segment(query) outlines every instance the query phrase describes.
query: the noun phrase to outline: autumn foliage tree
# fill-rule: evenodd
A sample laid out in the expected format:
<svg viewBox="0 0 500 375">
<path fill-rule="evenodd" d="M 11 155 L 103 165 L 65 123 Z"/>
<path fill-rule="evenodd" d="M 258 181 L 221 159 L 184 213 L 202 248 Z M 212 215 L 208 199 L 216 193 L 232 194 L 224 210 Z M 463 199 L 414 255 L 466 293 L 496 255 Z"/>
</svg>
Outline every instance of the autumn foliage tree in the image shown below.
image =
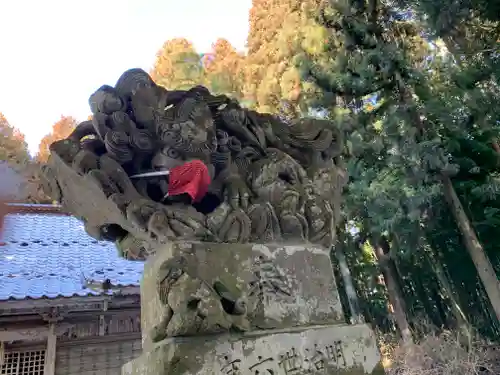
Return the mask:
<svg viewBox="0 0 500 375">
<path fill-rule="evenodd" d="M 158 84 L 170 90 L 181 89 L 188 89 L 193 86 L 201 84 L 203 80 L 203 68 L 200 55 L 196 51 L 191 42 L 184 38 L 177 38 L 166 41 L 160 50 L 157 52 L 155 64 L 150 74 L 154 81 Z"/>
<path fill-rule="evenodd" d="M 69 136 L 76 126 L 77 122 L 73 117 L 69 116 L 63 116 L 52 126 L 52 130 L 50 133 L 43 137 L 39 145 L 39 150 L 37 156 L 37 161 L 42 162 L 42 163 L 47 161 L 50 154 L 49 147 L 53 142 L 63 139 Z"/>
<path fill-rule="evenodd" d="M 20 191 L 22 190 L 23 178 L 21 174 L 24 170 L 30 159 L 26 142 L 22 133 L 11 125 L 3 114 L 0 112 L 0 201 L 7 200 L 17 200 L 22 199 Z"/>
<path fill-rule="evenodd" d="M 15 164 L 23 163 L 30 159 L 27 146 L 24 135 L 17 129 L 10 125 L 4 114 L 0 113 L 0 160 Z"/>
<path fill-rule="evenodd" d="M 39 145 L 39 149 L 35 160 L 31 161 L 23 172 L 26 181 L 25 196 L 25 200 L 30 203 L 52 203 L 52 200 L 44 194 L 40 181 L 40 173 L 42 165 L 48 160 L 50 154 L 49 147 L 54 142 L 68 137 L 77 125 L 76 119 L 70 116 L 62 116 L 52 127 L 51 132 L 42 138 Z"/>
<path fill-rule="evenodd" d="M 253 0 L 249 18 L 249 32 L 247 41 L 248 53 L 245 69 L 245 94 L 258 110 L 268 112 L 280 112 L 285 111 L 294 116 L 298 115 L 306 92 L 312 92 L 314 87 L 307 82 L 302 81 L 295 62 L 296 57 L 302 50 L 307 49 L 311 52 L 315 50 L 321 50 L 325 39 L 324 30 L 318 27 L 313 18 L 312 12 L 318 0 L 310 0 L 303 2 L 295 0 L 279 0 L 271 3 L 265 0 Z M 308 109 L 302 106 L 303 111 Z"/>
<path fill-rule="evenodd" d="M 243 79 L 243 65 L 245 61 L 244 55 L 237 52 L 235 48 L 225 39 L 220 38 L 212 46 L 212 50 L 203 56 L 204 78 L 204 84 L 213 92 L 217 94 L 225 94 L 238 99 L 242 99 Z"/>
<path fill-rule="evenodd" d="M 32 203 L 50 203 L 51 201 L 43 192 L 40 186 L 38 175 L 40 168 L 39 164 L 35 161 L 31 159 L 25 139 L 24 134 L 14 127 L 10 125 L 4 115 L 0 113 L 0 200 L 6 199 L 10 202 L 17 201 Z"/>
</svg>

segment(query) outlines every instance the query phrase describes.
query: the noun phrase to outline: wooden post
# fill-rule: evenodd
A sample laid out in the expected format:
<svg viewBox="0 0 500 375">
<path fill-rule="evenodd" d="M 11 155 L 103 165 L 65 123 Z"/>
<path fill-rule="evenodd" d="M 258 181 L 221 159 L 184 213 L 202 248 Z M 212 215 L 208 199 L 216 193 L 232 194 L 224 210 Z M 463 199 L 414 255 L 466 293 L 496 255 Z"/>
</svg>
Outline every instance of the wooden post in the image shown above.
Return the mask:
<svg viewBox="0 0 500 375">
<path fill-rule="evenodd" d="M 4 342 L 0 340 L 0 365 L 1 367 L 4 363 L 5 357 L 5 346 Z"/>
<path fill-rule="evenodd" d="M 104 336 L 106 333 L 107 327 L 107 323 L 104 315 L 102 314 L 100 315 L 99 316 L 99 334 L 100 336 Z M 103 304 L 103 310 L 105 313 L 108 309 L 108 300 L 106 299 Z"/>
<path fill-rule="evenodd" d="M 99 336 L 103 336 L 105 335 L 106 327 L 106 323 L 104 315 L 99 315 Z"/>
<path fill-rule="evenodd" d="M 49 326 L 49 330 L 47 340 L 47 345 L 45 359 L 44 375 L 55 375 L 56 346 L 57 337 L 55 331 L 55 323 L 50 321 Z"/>
</svg>

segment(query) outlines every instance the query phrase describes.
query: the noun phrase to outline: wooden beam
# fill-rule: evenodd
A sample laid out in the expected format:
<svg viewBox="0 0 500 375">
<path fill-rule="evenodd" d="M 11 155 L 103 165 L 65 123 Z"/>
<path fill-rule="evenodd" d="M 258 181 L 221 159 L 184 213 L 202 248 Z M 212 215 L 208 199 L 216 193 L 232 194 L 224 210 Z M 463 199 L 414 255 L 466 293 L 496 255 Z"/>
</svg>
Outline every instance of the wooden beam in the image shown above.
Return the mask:
<svg viewBox="0 0 500 375">
<path fill-rule="evenodd" d="M 49 328 L 47 325 L 39 326 L 23 326 L 19 327 L 13 326 L 9 328 L 0 330 L 0 342 L 26 341 L 27 342 L 47 340 L 50 334 Z M 63 324 L 58 324 L 55 330 L 55 335 L 62 335 L 69 329 L 73 326 L 72 324 L 62 323 Z"/>
<path fill-rule="evenodd" d="M 55 331 L 55 327 L 56 323 L 52 322 L 49 325 L 49 329 L 47 341 L 47 347 L 46 349 L 44 375 L 55 375 L 56 348 L 57 340 L 57 336 Z"/>
<path fill-rule="evenodd" d="M 105 336 L 99 336 L 87 337 L 79 339 L 73 339 L 69 341 L 57 341 L 57 348 L 70 347 L 77 346 L 81 346 L 104 343 L 116 342 L 133 341 L 135 340 L 140 341 L 141 339 L 141 332 L 135 332 L 131 333 L 123 333 Z M 43 350 L 47 347 L 46 343 L 40 344 L 28 342 L 17 342 L 10 344 L 6 344 L 6 349 L 11 351 L 22 350 Z"/>
<path fill-rule="evenodd" d="M 130 333 L 123 333 L 111 335 L 101 336 L 97 336 L 87 337 L 79 339 L 73 339 L 69 341 L 62 341 L 57 345 L 60 347 L 66 347 L 86 345 L 115 342 L 120 342 L 136 340 L 142 340 L 141 332 L 132 332 Z"/>
<path fill-rule="evenodd" d="M 100 305 L 101 310 L 105 300 L 108 301 L 108 305 L 110 309 L 114 307 L 120 307 L 126 305 L 140 305 L 140 288 L 138 287 L 124 287 L 120 295 L 105 296 L 69 297 L 30 299 L 0 301 L 0 316 L 19 314 L 23 309 L 30 313 L 34 309 L 56 307 L 70 307 L 72 311 L 96 310 L 95 305 Z"/>
<path fill-rule="evenodd" d="M 38 323 L 42 324 L 43 320 L 39 314 L 28 314 L 24 315 L 16 315 L 0 316 L 0 324 L 3 328 L 5 322 L 7 324 L 10 323 Z"/>
<path fill-rule="evenodd" d="M 83 311 L 70 311 L 66 316 L 65 321 L 70 319 L 74 319 L 87 318 L 95 317 L 97 312 L 105 316 L 125 316 L 136 315 L 140 314 L 140 305 L 126 307 L 109 309 L 105 311 L 101 311 L 100 309 L 87 310 Z M 21 314 L 15 315 L 0 316 L 0 324 L 3 328 L 4 324 L 12 323 L 16 326 L 21 322 L 26 323 L 26 322 L 43 324 L 43 320 L 39 314 Z"/>
<path fill-rule="evenodd" d="M 55 214 L 63 216 L 70 216 L 70 214 L 62 210 L 60 205 L 40 204 L 28 204 L 20 202 L 10 202 L 5 205 L 7 208 L 8 214 Z"/>
</svg>

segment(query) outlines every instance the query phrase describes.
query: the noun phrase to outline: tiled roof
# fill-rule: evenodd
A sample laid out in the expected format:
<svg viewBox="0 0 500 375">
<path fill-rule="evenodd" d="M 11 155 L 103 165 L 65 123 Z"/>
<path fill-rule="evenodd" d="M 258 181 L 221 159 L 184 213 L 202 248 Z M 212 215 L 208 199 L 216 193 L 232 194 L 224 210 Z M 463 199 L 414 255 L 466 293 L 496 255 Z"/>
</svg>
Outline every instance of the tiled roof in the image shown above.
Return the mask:
<svg viewBox="0 0 500 375">
<path fill-rule="evenodd" d="M 138 286 L 143 270 L 144 262 L 128 261 L 119 257 L 113 243 L 96 241 L 87 235 L 81 222 L 70 216 L 46 213 L 16 213 L 5 216 L 3 236 L 0 245 L 0 300 L 33 298 L 31 299 L 96 295 L 102 294 L 97 290 L 87 288 L 85 280 L 97 283 L 109 279 L 112 285 L 121 287 Z"/>
</svg>

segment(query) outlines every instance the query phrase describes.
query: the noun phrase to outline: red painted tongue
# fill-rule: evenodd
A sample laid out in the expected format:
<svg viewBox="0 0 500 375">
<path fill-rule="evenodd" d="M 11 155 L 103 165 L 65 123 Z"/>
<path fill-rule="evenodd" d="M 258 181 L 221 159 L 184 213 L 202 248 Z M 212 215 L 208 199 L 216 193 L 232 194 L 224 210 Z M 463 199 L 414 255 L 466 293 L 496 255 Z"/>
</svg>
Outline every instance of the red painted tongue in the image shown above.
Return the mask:
<svg viewBox="0 0 500 375">
<path fill-rule="evenodd" d="M 175 167 L 170 170 L 169 176 L 168 195 L 171 196 L 183 194 L 187 194 L 192 198 L 193 202 L 198 202 L 204 197 L 208 190 L 211 181 L 207 166 L 201 160 L 192 160 L 182 165 Z"/>
</svg>

